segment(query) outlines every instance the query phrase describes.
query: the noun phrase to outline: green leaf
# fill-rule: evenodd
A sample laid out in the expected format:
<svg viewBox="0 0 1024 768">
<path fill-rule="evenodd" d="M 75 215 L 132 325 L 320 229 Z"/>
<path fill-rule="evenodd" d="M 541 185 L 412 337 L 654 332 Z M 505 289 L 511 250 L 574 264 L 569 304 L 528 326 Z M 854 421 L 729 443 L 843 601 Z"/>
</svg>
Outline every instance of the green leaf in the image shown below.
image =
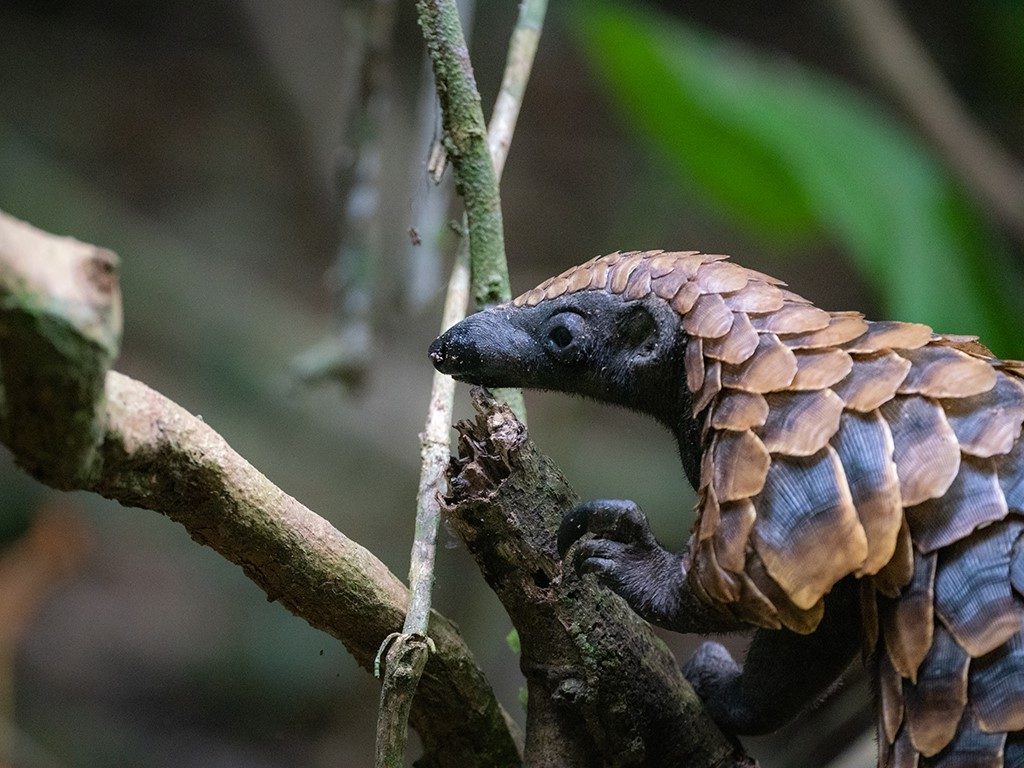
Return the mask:
<svg viewBox="0 0 1024 768">
<path fill-rule="evenodd" d="M 711 205 L 754 237 L 777 243 L 824 233 L 840 243 L 882 298 L 887 312 L 897 318 L 927 322 L 941 332 L 978 334 L 999 353 L 1024 354 L 1020 292 L 1020 276 L 1009 272 L 999 245 L 945 171 L 916 138 L 848 88 L 794 64 L 746 50 L 663 16 L 612 2 L 584 2 L 572 6 L 572 18 L 585 53 L 629 119 L 687 184 L 696 188 Z"/>
</svg>

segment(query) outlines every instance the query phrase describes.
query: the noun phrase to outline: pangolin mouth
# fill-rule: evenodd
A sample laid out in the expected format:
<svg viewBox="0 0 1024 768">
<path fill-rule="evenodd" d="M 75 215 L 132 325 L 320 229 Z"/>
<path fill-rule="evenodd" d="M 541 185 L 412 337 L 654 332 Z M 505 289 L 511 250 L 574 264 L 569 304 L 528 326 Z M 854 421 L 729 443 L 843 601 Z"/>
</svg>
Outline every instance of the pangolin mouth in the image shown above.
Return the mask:
<svg viewBox="0 0 1024 768">
<path fill-rule="evenodd" d="M 497 308 L 479 312 L 466 318 L 449 329 L 430 345 L 428 355 L 436 369 L 460 381 L 494 387 L 523 386 L 521 371 L 541 352 L 530 335 L 511 323 L 508 312 Z"/>
</svg>

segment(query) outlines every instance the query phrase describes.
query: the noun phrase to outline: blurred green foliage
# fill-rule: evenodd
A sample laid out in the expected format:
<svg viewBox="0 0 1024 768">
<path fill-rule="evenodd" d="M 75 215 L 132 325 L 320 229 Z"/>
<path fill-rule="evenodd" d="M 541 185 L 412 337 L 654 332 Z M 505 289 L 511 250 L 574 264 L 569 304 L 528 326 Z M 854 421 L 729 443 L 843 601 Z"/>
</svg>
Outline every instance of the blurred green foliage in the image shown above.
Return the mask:
<svg viewBox="0 0 1024 768">
<path fill-rule="evenodd" d="M 824 235 L 835 239 L 881 297 L 886 312 L 894 318 L 926 322 L 941 332 L 977 334 L 1000 355 L 1024 356 L 1021 325 L 1020 275 L 1012 275 L 1000 243 L 940 164 L 912 134 L 849 88 L 796 64 L 750 51 L 656 13 L 617 3 L 587 2 L 572 6 L 571 19 L 587 57 L 628 118 L 686 183 L 741 229 L 774 245 Z"/>
</svg>

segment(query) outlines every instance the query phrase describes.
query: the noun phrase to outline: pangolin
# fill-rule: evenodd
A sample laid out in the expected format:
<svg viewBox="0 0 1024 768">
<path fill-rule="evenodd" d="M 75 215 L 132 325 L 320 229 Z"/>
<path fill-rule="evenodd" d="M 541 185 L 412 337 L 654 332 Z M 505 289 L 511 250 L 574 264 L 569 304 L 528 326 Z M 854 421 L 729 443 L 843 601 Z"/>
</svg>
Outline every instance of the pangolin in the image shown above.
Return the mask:
<svg viewBox="0 0 1024 768">
<path fill-rule="evenodd" d="M 876 674 L 880 766 L 994 767 L 1024 765 L 1024 363 L 998 359 L 974 337 L 937 334 L 921 323 L 868 321 L 858 312 L 824 312 L 775 279 L 714 254 L 650 251 L 604 255 L 566 271 L 510 302 L 470 316 L 434 341 L 429 354 L 439 370 L 481 385 L 562 390 L 650 413 L 676 434 L 685 471 L 698 494 L 696 523 L 684 552 L 674 555 L 658 545 L 637 505 L 627 501 L 584 502 L 564 520 L 558 536 L 561 554 L 575 543 L 575 563 L 624 597 L 642 617 L 679 632 L 707 632 L 757 627 L 742 669 L 718 644 L 705 643 L 683 669 L 722 729 L 741 735 L 770 731 L 794 717 L 831 686 L 861 650 Z"/>
</svg>

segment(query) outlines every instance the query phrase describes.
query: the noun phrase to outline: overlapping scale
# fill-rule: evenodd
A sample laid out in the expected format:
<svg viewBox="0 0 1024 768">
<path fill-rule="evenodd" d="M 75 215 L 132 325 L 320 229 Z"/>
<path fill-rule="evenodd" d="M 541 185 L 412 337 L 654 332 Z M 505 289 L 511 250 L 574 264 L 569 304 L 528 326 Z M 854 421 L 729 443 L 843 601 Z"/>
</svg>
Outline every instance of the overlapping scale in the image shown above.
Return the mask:
<svg viewBox="0 0 1024 768">
<path fill-rule="evenodd" d="M 839 349 L 829 349 L 827 350 L 803 350 L 796 352 L 798 372 L 788 388 L 798 390 L 816 390 L 830 387 L 848 376 L 853 368 L 853 358 L 844 351 Z"/>
<path fill-rule="evenodd" d="M 558 277 L 548 283 L 545 289 L 544 294 L 545 299 L 553 299 L 563 295 L 568 289 L 569 282 L 566 278 Z"/>
<path fill-rule="evenodd" d="M 698 542 L 696 555 L 693 562 L 693 567 L 697 578 L 701 586 L 712 600 L 724 604 L 735 603 L 740 597 L 740 586 L 737 578 L 723 570 L 718 563 L 712 541 L 709 539 Z"/>
<path fill-rule="evenodd" d="M 979 337 L 972 335 L 940 334 L 933 336 L 932 343 L 936 345 L 950 347 L 974 356 L 993 360 L 994 356 L 992 352 L 988 347 L 981 343 Z"/>
<path fill-rule="evenodd" d="M 615 294 L 619 294 L 623 293 L 630 277 L 632 273 L 640 264 L 644 257 L 642 253 L 631 252 L 633 253 L 623 254 L 623 258 L 616 263 L 610 271 L 607 286 L 607 290 Z"/>
<path fill-rule="evenodd" d="M 839 458 L 833 449 L 826 447 L 815 455 L 807 457 L 775 456 L 768 470 L 762 492 L 754 501 L 758 516 L 754 528 L 753 542 L 770 575 L 800 609 L 809 609 L 842 577 L 861 567 L 867 555 L 867 541 L 852 501 Z"/>
<path fill-rule="evenodd" d="M 1000 487 L 993 460 L 964 456 L 955 479 L 943 496 L 930 499 L 913 507 L 906 508 L 905 513 L 916 547 L 922 552 L 931 552 L 959 541 L 981 526 L 1005 518 L 1008 512 L 1007 503 Z"/>
<path fill-rule="evenodd" d="M 638 268 L 643 260 L 643 253 L 631 253 L 629 254 L 624 254 L 622 260 L 613 266 L 608 274 L 608 283 L 607 290 L 615 294 L 620 294 L 626 292 L 626 287 L 634 270 Z"/>
<path fill-rule="evenodd" d="M 735 573 L 743 572 L 746 560 L 748 540 L 756 518 L 756 512 L 749 498 L 738 501 L 725 503 L 720 506 L 719 515 L 719 522 L 714 533 L 714 546 L 718 563 L 725 569 Z"/>
<path fill-rule="evenodd" d="M 691 578 L 700 592 L 756 626 L 811 632 L 822 616 L 824 594 L 849 573 L 859 576 L 866 648 L 879 636 L 880 763 L 901 768 L 1001 766 L 1006 732 L 1024 731 L 1024 452 L 1024 363 L 997 360 L 973 337 L 939 336 L 920 323 L 867 322 L 857 313 L 827 313 L 782 287 L 781 281 L 726 261 L 722 256 L 683 252 L 631 252 L 600 257 L 568 270 L 514 300 L 518 307 L 585 290 L 607 290 L 631 301 L 654 295 L 672 305 L 689 340 L 684 357 L 686 383 L 704 430 L 700 488 L 701 514 L 693 539 Z M 1024 766 L 1024 736 L 1011 734 L 1004 753 Z"/>
<path fill-rule="evenodd" d="M 707 356 L 731 364 L 739 364 L 750 358 L 758 346 L 759 336 L 752 326 L 748 317 L 745 313 L 733 312 L 733 319 L 730 329 L 725 335 L 717 338 L 709 338 L 704 347 L 704 351 Z"/>
<path fill-rule="evenodd" d="M 687 317 L 689 312 L 693 309 L 696 303 L 701 297 L 699 289 L 695 283 L 691 281 L 684 284 L 674 295 L 669 302 L 671 307 L 679 314 L 684 317 Z"/>
<path fill-rule="evenodd" d="M 843 413 L 837 435 L 830 441 L 842 464 L 851 496 L 867 538 L 868 554 L 858 575 L 876 573 L 891 560 L 896 550 L 897 538 L 903 523 L 903 510 L 896 467 L 892 457 L 894 449 L 892 437 L 887 424 L 876 410 L 870 414 Z"/>
<path fill-rule="evenodd" d="M 902 394 L 918 394 L 933 398 L 950 398 L 969 397 L 989 390 L 996 384 L 996 369 L 987 362 L 953 348 L 932 345 L 913 350 L 903 350 L 899 354 L 912 362 L 911 369 L 897 391 Z"/>
<path fill-rule="evenodd" d="M 966 708 L 956 733 L 951 743 L 938 754 L 926 763 L 931 768 L 1004 768 L 1004 746 L 1007 739 L 1007 733 L 985 733 L 970 708 Z"/>
<path fill-rule="evenodd" d="M 703 294 L 698 297 L 692 307 L 683 317 L 683 329 L 691 336 L 697 336 L 707 339 L 714 339 L 725 335 L 731 329 L 734 319 L 734 313 L 727 308 L 720 294 Z"/>
<path fill-rule="evenodd" d="M 740 600 L 729 607 L 736 616 L 753 625 L 770 629 L 781 629 L 783 625 L 775 606 L 758 588 L 747 574 L 743 572 L 735 575 L 740 584 Z"/>
<path fill-rule="evenodd" d="M 715 436 L 711 449 L 713 456 L 713 485 L 716 497 L 719 503 L 744 499 L 754 496 L 762 490 L 771 461 L 771 457 L 763 442 L 751 431 L 737 432 L 725 430 Z"/>
<path fill-rule="evenodd" d="M 631 274 L 622 292 L 623 297 L 628 300 L 638 300 L 647 297 L 651 291 L 651 278 L 649 270 L 645 262 L 641 262 L 636 267 Z"/>
<path fill-rule="evenodd" d="M 957 475 L 960 466 L 961 456 L 957 440 L 945 417 L 943 409 L 935 402 L 922 397 L 898 397 L 881 405 L 880 412 L 888 423 L 894 444 L 894 457 L 900 482 L 902 502 L 907 507 L 941 496 L 947 491 Z"/>
<path fill-rule="evenodd" d="M 834 391 L 843 399 L 848 409 L 863 412 L 869 412 L 892 400 L 911 367 L 911 363 L 894 352 L 887 351 L 868 356 L 852 355 L 853 364 L 849 373 L 845 378 L 833 386 Z"/>
<path fill-rule="evenodd" d="M 611 264 L 609 260 L 600 260 L 591 267 L 591 278 L 590 289 L 602 290 L 606 289 L 608 275 L 611 269 Z"/>
<path fill-rule="evenodd" d="M 739 365 L 726 364 L 722 366 L 722 384 L 728 388 L 757 393 L 766 393 L 786 388 L 793 380 L 797 372 L 797 364 L 795 354 L 772 334 L 762 334 L 759 338 L 758 346 L 753 355 L 745 362 Z"/>
<path fill-rule="evenodd" d="M 786 301 L 781 309 L 773 313 L 762 315 L 752 315 L 751 320 L 756 330 L 762 333 L 787 334 L 800 334 L 818 330 L 827 327 L 831 319 L 830 314 L 809 304 L 803 304 Z"/>
<path fill-rule="evenodd" d="M 897 736 L 896 740 L 890 752 L 888 759 L 889 761 L 885 768 L 918 768 L 920 764 L 920 755 L 911 742 L 909 731 L 905 724 Z"/>
<path fill-rule="evenodd" d="M 903 587 L 910 583 L 914 570 L 914 550 L 908 526 L 904 517 L 897 535 L 894 553 L 890 561 L 877 572 L 873 579 L 876 588 L 881 594 L 891 598 L 898 597 Z"/>
<path fill-rule="evenodd" d="M 933 555 L 919 555 L 915 558 L 913 577 L 898 601 L 888 606 L 883 617 L 883 635 L 886 649 L 892 665 L 901 676 L 913 682 L 917 679 L 918 669 L 931 647 L 933 638 L 934 586 L 937 556 Z"/>
<path fill-rule="evenodd" d="M 806 305 L 811 305 L 813 302 L 794 292 L 784 288 L 783 287 L 780 291 L 785 301 L 792 303 Z M 778 285 L 785 285 L 785 283 L 778 283 Z"/>
<path fill-rule="evenodd" d="M 903 687 L 906 723 L 914 747 L 924 756 L 929 757 L 941 751 L 954 738 L 967 701 L 969 655 L 939 623 L 935 627 L 931 646 L 919 669 L 916 683 L 905 679 Z"/>
<path fill-rule="evenodd" d="M 833 313 L 827 326 L 819 330 L 795 334 L 782 337 L 783 342 L 792 349 L 817 349 L 835 346 L 852 340 L 862 335 L 868 327 L 867 323 L 859 313 L 850 314 Z"/>
<path fill-rule="evenodd" d="M 580 291 L 585 290 L 590 288 L 592 276 L 592 267 L 585 265 L 572 270 L 565 276 L 568 282 L 568 292 L 574 293 Z"/>
<path fill-rule="evenodd" d="M 1018 438 L 1014 448 L 1006 455 L 995 458 L 996 469 L 1001 487 L 1009 510 L 1024 515 L 1024 436 Z"/>
<path fill-rule="evenodd" d="M 769 409 L 768 403 L 764 395 L 736 390 L 724 390 L 718 399 L 711 417 L 711 425 L 712 429 L 742 431 L 762 426 L 768 417 Z"/>
<path fill-rule="evenodd" d="M 703 386 L 706 372 L 703 351 L 703 340 L 698 337 L 687 339 L 684 355 L 684 365 L 687 385 L 690 392 L 696 392 Z"/>
<path fill-rule="evenodd" d="M 997 648 L 1021 630 L 1018 604 L 1013 595 L 1009 577 L 1012 546 L 1024 528 L 1024 523 L 1017 521 L 1003 521 L 978 532 L 974 535 L 940 551 L 935 582 L 935 612 L 959 644 L 973 657 L 982 656 Z"/>
<path fill-rule="evenodd" d="M 1006 643 L 987 655 L 972 662 L 970 673 L 969 698 L 982 729 L 989 732 L 1024 731 L 1024 676 L 1021 672 L 1024 667 L 1024 636 L 1018 632 Z"/>
<path fill-rule="evenodd" d="M 838 430 L 844 403 L 832 390 L 825 389 L 816 391 L 773 393 L 767 395 L 768 413 L 765 424 L 756 430 L 770 453 L 791 456 L 808 456 L 821 450 Z"/>
<path fill-rule="evenodd" d="M 930 342 L 932 335 L 932 328 L 922 324 L 888 321 L 868 321 L 865 333 L 845 344 L 843 348 L 852 353 L 871 353 L 893 349 L 916 349 Z"/>
<path fill-rule="evenodd" d="M 722 366 L 718 361 L 712 360 L 705 363 L 705 375 L 701 388 L 696 394 L 693 405 L 693 415 L 697 415 L 707 408 L 722 389 L 723 382 L 722 375 Z"/>
<path fill-rule="evenodd" d="M 695 280 L 703 293 L 712 293 L 719 294 L 737 291 L 745 287 L 749 280 L 747 269 L 727 261 L 718 261 L 704 264 L 697 270 Z"/>
<path fill-rule="evenodd" d="M 878 658 L 878 675 L 881 730 L 885 735 L 887 741 L 890 745 L 895 742 L 898 731 L 903 722 L 904 706 L 902 691 L 902 679 L 891 663 L 887 653 L 879 653 Z"/>
<path fill-rule="evenodd" d="M 1007 373 L 1014 375 L 1020 379 L 1024 380 L 1024 361 L 1016 360 L 1002 360 L 995 363 L 999 369 Z"/>
<path fill-rule="evenodd" d="M 729 308 L 736 312 L 751 313 L 767 313 L 774 312 L 782 308 L 784 300 L 779 288 L 755 278 L 741 290 L 724 295 L 723 298 Z"/>
<path fill-rule="evenodd" d="M 514 302 L 514 306 L 535 306 L 541 302 L 545 297 L 545 293 L 543 289 L 539 287 L 527 292 L 518 297 Z"/>
<path fill-rule="evenodd" d="M 695 276 L 700 260 L 693 258 L 699 255 L 697 251 L 686 251 L 684 252 L 663 252 L 653 256 L 650 260 L 649 267 L 652 279 L 656 279 L 673 272 L 681 273 L 689 279 Z"/>
<path fill-rule="evenodd" d="M 994 386 L 984 393 L 970 397 L 948 400 L 943 402 L 947 418 L 964 452 L 979 457 L 989 457 L 1009 452 L 1021 434 L 1021 426 L 1024 421 L 1024 386 L 1005 374 L 999 373 Z"/>
<path fill-rule="evenodd" d="M 783 626 L 799 634 L 808 634 L 817 627 L 824 613 L 824 602 L 821 597 L 808 607 L 797 605 L 772 577 L 757 553 L 753 552 L 748 557 L 745 572 L 756 587 L 773 605 Z"/>
<path fill-rule="evenodd" d="M 652 275 L 652 292 L 657 296 L 667 301 L 671 300 L 684 286 L 689 284 L 692 277 L 684 268 L 677 268 L 669 272 L 656 276 Z"/>
</svg>

